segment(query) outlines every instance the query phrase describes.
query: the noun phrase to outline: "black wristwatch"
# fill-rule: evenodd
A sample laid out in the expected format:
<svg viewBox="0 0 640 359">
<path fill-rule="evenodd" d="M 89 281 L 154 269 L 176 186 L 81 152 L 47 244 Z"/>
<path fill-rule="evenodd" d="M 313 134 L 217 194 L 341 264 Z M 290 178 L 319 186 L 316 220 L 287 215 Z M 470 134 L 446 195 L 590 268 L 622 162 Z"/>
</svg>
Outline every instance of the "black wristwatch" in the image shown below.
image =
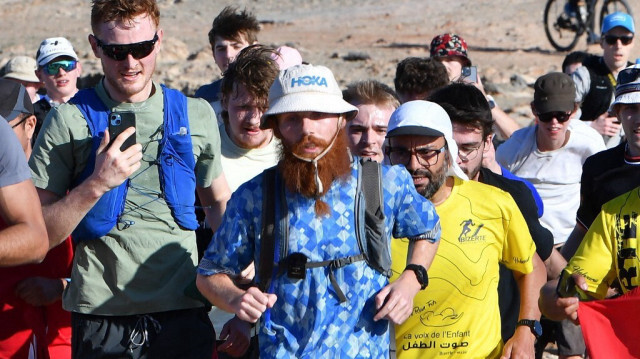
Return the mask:
<svg viewBox="0 0 640 359">
<path fill-rule="evenodd" d="M 540 337 L 542 334 L 542 328 L 540 322 L 536 320 L 522 319 L 517 322 L 517 326 L 528 326 L 536 338 L 536 339 Z"/>
<path fill-rule="evenodd" d="M 428 285 L 429 280 L 428 279 L 428 275 L 426 270 L 422 265 L 414 264 L 408 264 L 405 269 L 406 272 L 406 270 L 410 270 L 414 272 L 417 279 L 417 280 L 421 286 L 421 290 L 424 290 Z"/>
</svg>

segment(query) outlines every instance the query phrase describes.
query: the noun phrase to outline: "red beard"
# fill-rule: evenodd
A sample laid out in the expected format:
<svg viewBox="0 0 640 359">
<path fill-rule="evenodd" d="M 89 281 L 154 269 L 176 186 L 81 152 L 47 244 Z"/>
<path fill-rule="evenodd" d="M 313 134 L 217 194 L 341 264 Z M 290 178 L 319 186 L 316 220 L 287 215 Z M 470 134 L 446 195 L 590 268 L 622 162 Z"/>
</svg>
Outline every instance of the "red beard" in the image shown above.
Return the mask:
<svg viewBox="0 0 640 359">
<path fill-rule="evenodd" d="M 316 183 L 314 164 L 303 161 L 295 157 L 292 153 L 302 153 L 302 148 L 306 145 L 312 143 L 322 149 L 326 148 L 330 142 L 326 142 L 311 136 L 306 136 L 292 146 L 294 148 L 288 148 L 283 144 L 281 148 L 280 159 L 278 166 L 281 172 L 283 179 L 288 190 L 294 193 L 298 193 L 306 197 L 316 199 L 315 206 L 316 215 L 321 216 L 330 213 L 330 209 L 327 203 L 318 199 L 325 194 L 329 189 L 334 180 L 346 181 L 351 171 L 350 165 L 350 157 L 348 151 L 346 137 L 341 129 L 332 147 L 325 156 L 318 161 L 318 174 L 323 186 L 323 192 L 317 193 L 318 187 Z"/>
</svg>

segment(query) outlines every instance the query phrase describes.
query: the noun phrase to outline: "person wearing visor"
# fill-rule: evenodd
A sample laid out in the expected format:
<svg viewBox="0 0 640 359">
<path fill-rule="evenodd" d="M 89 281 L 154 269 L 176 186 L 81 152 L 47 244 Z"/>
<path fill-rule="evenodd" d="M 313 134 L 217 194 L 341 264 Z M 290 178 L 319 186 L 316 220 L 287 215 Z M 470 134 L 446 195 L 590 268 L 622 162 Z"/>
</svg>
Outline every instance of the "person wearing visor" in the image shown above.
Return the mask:
<svg viewBox="0 0 640 359">
<path fill-rule="evenodd" d="M 260 358 L 338 357 L 343 358 L 385 358 L 389 356 L 389 325 L 402 323 L 413 310 L 413 296 L 422 289 L 429 290 L 427 273 L 438 246 L 440 234 L 439 219 L 431 203 L 417 193 L 407 172 L 401 167 L 386 166 L 350 157 L 344 129 L 345 122 L 353 119 L 359 110 L 343 100 L 342 93 L 331 71 L 324 66 L 296 65 L 280 72 L 269 92 L 269 107 L 262 118 L 262 127 L 271 128 L 282 144 L 278 165 L 243 184 L 232 194 L 221 226 L 215 234 L 199 266 L 197 282 L 199 290 L 215 305 L 249 322 L 258 322 Z M 377 207 L 379 230 L 375 246 L 372 235 L 365 236 L 362 194 L 372 192 L 360 188 L 364 167 L 376 169 L 378 199 L 365 204 Z M 390 264 L 389 244 L 391 235 L 410 239 L 411 252 L 406 260 L 408 264 L 394 284 L 389 284 Z M 251 261 L 255 261 L 257 286 L 241 290 L 232 282 Z M 386 253 L 386 263 L 374 260 L 373 253 Z M 268 222 L 279 223 L 270 236 Z M 371 254 L 365 257 L 360 248 Z"/>
<path fill-rule="evenodd" d="M 214 350 L 214 332 L 203 303 L 198 297 L 185 290 L 194 279 L 197 261 L 195 195 L 197 191 L 210 226 L 217 229 L 230 193 L 221 165 L 220 141 L 213 111 L 205 100 L 189 99 L 179 92 L 154 82 L 152 78 L 164 33 L 159 26 L 159 8 L 154 0 L 96 0 L 92 2 L 91 17 L 92 34 L 87 36 L 94 55 L 100 59 L 104 75 L 96 87 L 79 91 L 68 101 L 51 110 L 38 137 L 30 162 L 34 181 L 39 193 L 52 248 L 71 234 L 76 246 L 70 281 L 63 295 L 63 307 L 71 312 L 73 341 L 72 354 L 75 358 L 124 357 L 211 358 Z M 43 70 L 63 74 L 71 63 L 59 62 L 43 53 Z"/>
<path fill-rule="evenodd" d="M 453 138 L 452 123 L 446 111 L 440 106 L 432 102 L 417 100 L 402 104 L 392 115 L 389 123 L 387 157 L 391 164 L 406 167 L 418 192 L 433 203 L 442 222 L 441 242 L 429 273 L 430 285 L 426 291 L 419 292 L 414 300 L 414 310 L 408 320 L 395 328 L 395 343 L 397 358 L 449 358 L 471 354 L 477 358 L 522 357 L 533 357 L 537 321 L 540 315 L 537 306 L 537 293 L 545 278 L 543 263 L 535 253 L 536 247 L 527 228 L 527 224 L 514 200 L 508 193 L 489 185 L 469 180 L 458 164 L 458 147 Z M 500 316 L 497 291 L 500 262 L 508 267 L 518 283 L 521 307 L 517 332 L 505 345 L 500 336 Z M 405 265 L 404 256 L 410 252 L 408 239 L 394 236 L 391 249 L 394 280 Z"/>
<path fill-rule="evenodd" d="M 53 38 L 48 38 L 42 41 L 36 55 L 38 67 L 35 73 L 46 89 L 46 95 L 34 104 L 34 111 L 37 121 L 33 141 L 36 139 L 43 122 L 51 108 L 66 102 L 77 93 L 78 89 L 77 84 L 78 79 L 82 72 L 82 68 L 77 55 L 69 41 L 63 37 L 55 37 Z"/>
</svg>

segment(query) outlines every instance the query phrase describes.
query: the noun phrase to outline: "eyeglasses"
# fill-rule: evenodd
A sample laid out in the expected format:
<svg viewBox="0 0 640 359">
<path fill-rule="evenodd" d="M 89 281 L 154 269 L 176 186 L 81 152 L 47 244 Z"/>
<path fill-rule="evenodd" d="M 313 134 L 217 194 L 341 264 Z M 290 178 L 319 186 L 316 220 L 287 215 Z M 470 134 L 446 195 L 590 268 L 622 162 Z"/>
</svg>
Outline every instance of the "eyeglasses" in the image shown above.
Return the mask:
<svg viewBox="0 0 640 359">
<path fill-rule="evenodd" d="M 419 148 L 409 149 L 398 147 L 387 147 L 387 154 L 391 163 L 394 164 L 401 164 L 405 165 L 409 163 L 412 155 L 414 154 L 420 165 L 427 167 L 431 166 L 437 163 L 438 161 L 439 154 L 446 150 L 446 145 L 439 149 Z"/>
<path fill-rule="evenodd" d="M 158 36 L 156 32 L 153 39 L 136 43 L 128 44 L 106 44 L 94 35 L 92 35 L 96 40 L 97 46 L 101 48 L 106 56 L 117 61 L 124 61 L 130 53 L 134 59 L 141 59 L 150 55 L 154 48 L 155 44 L 158 40 Z"/>
<path fill-rule="evenodd" d="M 610 35 L 606 35 L 604 36 L 605 42 L 609 45 L 615 45 L 619 39 L 621 41 L 622 45 L 628 45 L 632 42 L 633 38 L 633 36 L 620 36 Z"/>
<path fill-rule="evenodd" d="M 17 127 L 26 121 L 31 115 L 32 114 L 25 114 L 22 116 L 24 116 L 20 121 L 15 124 L 11 126 L 12 128 L 13 129 Z"/>
<path fill-rule="evenodd" d="M 548 112 L 546 113 L 538 113 L 537 115 L 539 120 L 544 123 L 551 122 L 554 117 L 559 123 L 563 123 L 569 120 L 571 113 L 559 112 Z"/>
<path fill-rule="evenodd" d="M 65 73 L 76 69 L 77 65 L 77 60 L 59 60 L 61 61 L 51 62 L 48 64 L 43 66 L 44 71 L 49 75 L 57 75 L 60 69 L 64 69 Z"/>
<path fill-rule="evenodd" d="M 482 143 L 478 145 L 473 147 L 459 147 L 458 150 L 458 155 L 460 159 L 466 162 L 472 160 L 476 158 L 479 152 L 480 147 L 482 147 Z"/>
</svg>

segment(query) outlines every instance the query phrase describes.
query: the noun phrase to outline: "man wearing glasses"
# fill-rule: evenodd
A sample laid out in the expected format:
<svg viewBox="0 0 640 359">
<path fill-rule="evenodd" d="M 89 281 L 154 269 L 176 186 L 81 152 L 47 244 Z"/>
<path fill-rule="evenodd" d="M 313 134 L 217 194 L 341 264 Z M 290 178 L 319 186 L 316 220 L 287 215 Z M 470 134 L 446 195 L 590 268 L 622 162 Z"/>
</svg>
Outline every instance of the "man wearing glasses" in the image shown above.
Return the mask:
<svg viewBox="0 0 640 359">
<path fill-rule="evenodd" d="M 67 103 L 52 109 L 37 141 L 30 163 L 52 245 L 59 243 L 71 233 L 77 245 L 69 284 L 63 295 L 63 307 L 72 312 L 72 356 L 80 358 L 107 357 L 124 357 L 211 358 L 213 351 L 213 330 L 201 301 L 185 295 L 185 289 L 195 276 L 197 252 L 194 230 L 198 225 L 194 211 L 196 189 L 212 228 L 217 228 L 229 196 L 229 190 L 221 168 L 219 134 L 214 124 L 214 110 L 203 100 L 187 99 L 184 95 L 153 82 L 152 77 L 164 34 L 159 25 L 159 8 L 154 0 L 95 0 L 92 4 L 91 19 L 92 33 L 88 38 L 94 53 L 102 63 L 104 76 L 95 88 L 80 91 Z M 121 147 L 128 139 L 134 142 L 129 147 Z"/>
<path fill-rule="evenodd" d="M 34 104 L 34 111 L 37 121 L 33 141 L 35 141 L 46 116 L 51 108 L 67 102 L 70 98 L 74 96 L 78 90 L 77 85 L 77 81 L 82 72 L 82 68 L 77 55 L 73 48 L 72 44 L 64 37 L 56 37 L 43 40 L 36 55 L 38 67 L 35 73 L 46 89 L 46 95 Z"/>
<path fill-rule="evenodd" d="M 540 315 L 537 306 L 538 290 L 545 281 L 544 264 L 535 253 L 536 247 L 527 228 L 526 222 L 513 199 L 509 194 L 494 187 L 474 181 L 470 181 L 458 165 L 458 147 L 452 136 L 451 120 L 443 108 L 434 103 L 425 101 L 411 101 L 402 105 L 394 112 L 389 123 L 387 155 L 391 165 L 404 165 L 411 175 L 417 192 L 433 202 L 442 222 L 441 244 L 429 271 L 429 287 L 414 298 L 414 310 L 405 323 L 395 327 L 397 358 L 446 358 L 465 355 L 484 358 L 517 357 L 524 354 L 533 358 L 535 335 L 532 329 Z M 500 318 L 497 289 L 500 263 L 504 263 L 511 271 L 519 284 L 521 307 L 519 319 L 523 326 L 504 347 L 500 333 Z M 407 239 L 392 239 L 392 268 L 395 276 L 404 268 L 407 249 Z"/>
<path fill-rule="evenodd" d="M 603 56 L 589 56 L 583 60 L 583 66 L 577 69 L 572 75 L 576 88 L 576 102 L 580 103 L 581 114 L 580 119 L 589 122 L 603 137 L 608 148 L 614 147 L 620 143 L 622 135 L 619 121 L 607 112 L 613 100 L 618 72 L 631 64 L 628 60 L 634 45 L 634 37 L 635 29 L 633 19 L 628 13 L 616 12 L 607 16 L 603 19 L 600 44 L 603 50 Z"/>
<path fill-rule="evenodd" d="M 507 176 L 508 171 L 496 164 L 498 173 L 495 173 L 490 169 L 483 166 L 484 155 L 490 153 L 493 136 L 492 129 L 494 122 L 491 109 L 483 93 L 472 84 L 462 83 L 454 83 L 435 92 L 428 100 L 438 103 L 447 113 L 451 120 L 453 128 L 453 137 L 458 147 L 459 165 L 471 180 L 477 181 L 497 187 L 509 193 L 514 199 L 527 223 L 528 228 L 536 245 L 536 252 L 544 262 L 550 257 L 553 247 L 553 236 L 550 231 L 542 226 L 538 219 L 537 205 L 532 196 L 532 192 L 522 180 L 512 179 L 513 175 Z M 520 302 L 517 284 L 510 270 L 505 265 L 500 265 L 500 280 L 498 287 L 502 336 L 504 342 L 511 338 L 517 328 Z M 538 269 L 544 271 L 544 267 Z M 561 255 L 556 252 L 557 257 Z"/>
</svg>

